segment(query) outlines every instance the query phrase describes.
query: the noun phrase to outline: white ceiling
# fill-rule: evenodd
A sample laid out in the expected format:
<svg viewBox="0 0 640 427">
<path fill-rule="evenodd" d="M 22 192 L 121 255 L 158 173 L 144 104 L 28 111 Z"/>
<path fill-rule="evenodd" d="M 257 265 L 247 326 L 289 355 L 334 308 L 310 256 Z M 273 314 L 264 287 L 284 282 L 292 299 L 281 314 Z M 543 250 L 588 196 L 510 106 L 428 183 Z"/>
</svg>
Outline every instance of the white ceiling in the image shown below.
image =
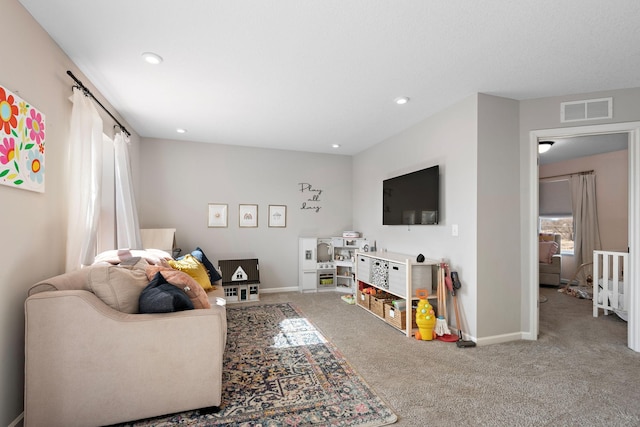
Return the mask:
<svg viewBox="0 0 640 427">
<path fill-rule="evenodd" d="M 517 100 L 640 86 L 640 0 L 530 0 L 447 1 L 425 0 L 232 0 L 19 0 L 140 136 L 318 152 L 356 154 L 478 91 Z M 152 51 L 164 57 L 164 63 L 154 67 L 141 61 L 142 52 Z M 410 103 L 400 107 L 392 101 L 399 96 L 410 96 Z M 175 128 L 187 128 L 187 134 L 178 135 Z M 331 149 L 333 143 L 342 144 L 339 150 Z"/>
<path fill-rule="evenodd" d="M 628 133 L 613 133 L 615 134 L 594 135 L 554 138 L 545 138 L 544 141 L 554 141 L 550 150 L 539 155 L 540 161 L 540 165 L 544 165 L 568 160 L 576 158 L 590 156 L 610 152 L 624 150 L 628 149 Z"/>
</svg>

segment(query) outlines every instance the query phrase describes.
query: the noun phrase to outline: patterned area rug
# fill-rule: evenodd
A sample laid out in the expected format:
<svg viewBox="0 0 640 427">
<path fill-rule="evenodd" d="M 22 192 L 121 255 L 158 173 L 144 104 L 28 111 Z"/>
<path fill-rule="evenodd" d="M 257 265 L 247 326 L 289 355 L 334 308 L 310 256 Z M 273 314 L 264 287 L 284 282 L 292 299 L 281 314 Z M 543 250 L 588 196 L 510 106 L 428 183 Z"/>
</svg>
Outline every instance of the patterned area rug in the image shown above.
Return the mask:
<svg viewBox="0 0 640 427">
<path fill-rule="evenodd" d="M 370 427 L 387 425 L 395 422 L 397 417 L 353 370 L 335 347 L 325 339 L 307 319 L 292 305 L 286 303 L 252 306 L 227 307 L 228 335 L 224 361 L 223 394 L 223 406 L 217 414 L 209 414 L 193 411 L 125 424 L 129 426 L 170 426 L 177 425 L 200 426 L 363 426 Z"/>
</svg>

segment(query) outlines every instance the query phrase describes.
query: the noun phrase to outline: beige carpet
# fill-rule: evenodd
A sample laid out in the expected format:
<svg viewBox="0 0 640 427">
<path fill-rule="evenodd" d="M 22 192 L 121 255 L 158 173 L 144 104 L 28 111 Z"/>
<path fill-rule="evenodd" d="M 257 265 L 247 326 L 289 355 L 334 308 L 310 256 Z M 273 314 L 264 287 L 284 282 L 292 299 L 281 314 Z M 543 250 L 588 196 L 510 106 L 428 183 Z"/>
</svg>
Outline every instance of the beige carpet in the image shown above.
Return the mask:
<svg viewBox="0 0 640 427">
<path fill-rule="evenodd" d="M 540 306 L 540 338 L 537 342 L 525 341 L 462 349 L 451 343 L 438 342 L 422 342 L 407 338 L 398 331 L 376 319 L 358 307 L 344 303 L 337 293 L 302 294 L 298 293 L 261 294 L 261 302 L 292 301 L 336 345 L 353 367 L 394 411 L 398 416 L 397 426 L 547 426 L 640 426 L 640 356 L 626 347 L 626 323 L 614 316 L 592 318 L 591 301 L 571 297 L 552 288 L 541 288 L 541 296 L 548 300 Z"/>
</svg>

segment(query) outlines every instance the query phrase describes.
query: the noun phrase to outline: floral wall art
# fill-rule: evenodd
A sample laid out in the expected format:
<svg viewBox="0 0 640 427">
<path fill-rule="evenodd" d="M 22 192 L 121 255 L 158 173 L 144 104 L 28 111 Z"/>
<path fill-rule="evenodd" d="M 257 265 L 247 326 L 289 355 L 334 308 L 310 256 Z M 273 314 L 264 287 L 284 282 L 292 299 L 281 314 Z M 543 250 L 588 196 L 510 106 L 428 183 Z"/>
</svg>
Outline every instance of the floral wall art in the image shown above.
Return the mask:
<svg viewBox="0 0 640 427">
<path fill-rule="evenodd" d="M 33 191 L 44 192 L 45 178 L 45 115 L 28 103 L 10 91 L 0 85 L 0 184 Z"/>
</svg>

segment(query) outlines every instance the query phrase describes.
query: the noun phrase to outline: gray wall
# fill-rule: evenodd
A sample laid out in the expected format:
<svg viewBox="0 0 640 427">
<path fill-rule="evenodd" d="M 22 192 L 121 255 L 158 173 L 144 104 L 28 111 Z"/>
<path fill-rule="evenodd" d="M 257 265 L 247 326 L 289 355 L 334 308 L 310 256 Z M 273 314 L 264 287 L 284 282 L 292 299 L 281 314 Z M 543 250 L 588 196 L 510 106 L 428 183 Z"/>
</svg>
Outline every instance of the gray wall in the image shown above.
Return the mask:
<svg viewBox="0 0 640 427">
<path fill-rule="evenodd" d="M 521 101 L 520 108 L 519 130 L 520 134 L 520 177 L 521 199 L 521 237 L 523 242 L 521 256 L 522 270 L 521 283 L 528 285 L 530 279 L 529 272 L 532 268 L 537 269 L 537 253 L 531 253 L 526 239 L 534 237 L 527 235 L 528 229 L 526 221 L 528 213 L 537 209 L 530 201 L 531 188 L 537 186 L 537 178 L 533 184 L 530 178 L 538 173 L 532 174 L 530 152 L 530 132 L 536 130 L 552 129 L 569 127 L 590 126 L 602 124 L 631 122 L 640 120 L 640 88 L 630 88 L 617 90 L 543 98 Z M 560 123 L 560 103 L 580 100 L 604 98 L 613 96 L 613 119 L 604 119 L 581 122 Z M 523 330 L 530 330 L 529 321 L 531 313 L 531 305 L 528 293 L 524 291 L 522 299 L 522 318 Z"/>
<path fill-rule="evenodd" d="M 519 104 L 514 100 L 480 94 L 478 114 L 478 187 L 477 206 L 478 226 L 477 253 L 478 275 L 477 283 L 478 311 L 478 337 L 496 340 L 511 339 L 518 339 L 521 331 L 520 318 L 521 285 L 516 279 L 520 270 L 520 251 L 521 243 L 519 235 L 520 217 L 518 118 Z"/>
<path fill-rule="evenodd" d="M 357 229 L 388 250 L 448 259 L 463 279 L 462 306 L 467 331 L 476 337 L 511 331 L 496 324 L 510 322 L 516 310 L 510 306 L 501 314 L 522 285 L 527 283 L 528 265 L 538 258 L 521 245 L 520 266 L 508 271 L 513 283 L 505 281 L 503 264 L 498 265 L 499 281 L 495 284 L 485 281 L 494 260 L 477 249 L 486 246 L 502 218 L 510 228 L 515 212 L 506 217 L 494 216 L 494 208 L 483 201 L 497 200 L 504 191 L 506 209 L 514 210 L 511 199 L 516 179 L 500 188 L 500 193 L 491 194 L 491 186 L 502 173 L 506 180 L 512 178 L 512 165 L 486 158 L 493 149 L 507 150 L 507 163 L 514 154 L 510 146 L 512 102 L 476 94 L 351 159 L 347 157 L 191 143 L 146 140 L 138 156 L 138 138 L 133 135 L 133 162 L 142 227 L 178 227 L 178 244 L 186 249 L 200 244 L 213 259 L 254 255 L 260 258 L 265 286 L 274 289 L 297 285 L 297 236 L 332 235 L 347 229 Z M 23 405 L 24 323 L 23 306 L 28 288 L 37 281 L 63 272 L 65 255 L 67 138 L 70 110 L 71 81 L 65 73 L 69 68 L 109 107 L 107 102 L 16 0 L 0 0 L 3 22 L 0 26 L 0 39 L 12 41 L 4 45 L 0 82 L 46 114 L 46 191 L 42 194 L 0 186 L 0 220 L 4 226 L 2 255 L 4 268 L 0 272 L 3 296 L 0 302 L 1 393 L 0 400 L 0 425 L 7 425 L 20 416 Z M 381 179 L 437 164 L 442 166 L 442 222 L 439 226 L 385 227 L 381 225 Z M 640 88 L 530 100 L 519 102 L 520 218 L 534 208 L 529 203 L 529 131 L 567 126 L 559 123 L 559 103 L 563 101 L 614 96 L 614 118 L 596 123 L 640 121 Z M 296 185 L 304 181 L 324 190 L 322 210 L 317 214 L 299 209 L 305 198 Z M 228 229 L 206 228 L 207 203 L 229 203 L 230 216 Z M 260 228 L 239 230 L 236 217 L 238 203 L 258 203 Z M 267 204 L 287 204 L 289 217 L 286 229 L 270 229 L 265 225 Z M 528 330 L 529 307 L 525 291 L 521 298 L 521 330 Z M 517 264 L 497 240 L 491 247 L 499 247 L 508 261 Z M 112 122 L 103 115 L 106 134 L 113 135 Z M 451 224 L 459 224 L 460 237 L 451 237 Z M 506 246 L 517 251 L 517 242 Z M 504 132 L 493 127 L 507 126 Z"/>
<path fill-rule="evenodd" d="M 298 289 L 298 237 L 332 237 L 352 228 L 351 179 L 352 160 L 351 156 L 318 154 L 204 143 L 149 139 L 143 139 L 141 146 L 141 186 L 139 210 L 141 228 L 176 228 L 177 245 L 186 253 L 200 245 L 211 260 L 216 263 L 221 259 L 258 258 L 260 263 L 261 289 L 272 291 Z M 228 228 L 209 228 L 207 222 L 208 203 L 228 204 Z M 258 228 L 239 228 L 238 204 L 258 204 Z M 268 215 L 269 204 L 288 206 L 286 228 L 268 228 Z M 301 192 L 301 183 L 311 184 L 313 188 L 322 190 L 318 201 L 307 201 L 314 196 L 310 191 Z M 320 210 L 301 208 L 306 201 L 306 207 L 319 206 Z"/>
<path fill-rule="evenodd" d="M 65 73 L 69 68 L 110 109 L 108 104 L 68 58 L 16 0 L 0 0 L 2 23 L 0 27 L 0 39 L 4 40 L 0 76 L 0 83 L 34 106 L 46 116 L 45 129 L 45 193 L 37 193 L 0 185 L 0 222 L 2 226 L 2 254 L 3 267 L 0 271 L 0 281 L 3 296 L 0 300 L 0 361 L 0 425 L 5 426 L 17 419 L 23 411 L 24 323 L 24 303 L 29 287 L 37 281 L 64 272 L 67 213 L 66 175 L 68 147 L 67 139 L 72 105 L 70 101 L 72 81 Z M 113 133 L 112 121 L 102 114 L 105 131 L 110 137 Z M 137 138 L 133 136 L 133 163 L 137 162 Z"/>
<path fill-rule="evenodd" d="M 436 260 L 445 259 L 460 275 L 463 285 L 458 297 L 461 308 L 462 325 L 465 332 L 484 341 L 516 339 L 520 337 L 520 285 L 513 277 L 519 277 L 520 262 L 519 213 L 519 188 L 518 101 L 479 94 L 469 97 L 378 145 L 356 156 L 354 162 L 354 226 L 368 237 L 377 240 L 377 247 L 414 256 L 419 253 Z M 382 179 L 438 164 L 440 166 L 441 182 L 441 211 L 440 224 L 436 226 L 382 226 Z M 459 236 L 452 236 L 452 225 L 458 225 Z M 449 312 L 450 323 L 455 323 Z"/>
<path fill-rule="evenodd" d="M 378 248 L 410 255 L 414 257 L 421 253 L 427 258 L 448 261 L 452 269 L 459 272 L 463 285 L 459 298 L 466 331 L 475 336 L 477 332 L 477 268 L 476 257 L 477 235 L 477 218 L 475 214 L 477 203 L 477 133 L 478 97 L 473 95 L 374 147 L 355 156 L 353 172 L 353 193 L 354 227 L 371 240 L 376 240 Z M 382 226 L 382 180 L 388 178 L 434 165 L 440 165 L 440 223 L 436 225 L 406 226 Z M 459 226 L 459 237 L 453 237 L 451 230 L 453 223 Z"/>
</svg>

